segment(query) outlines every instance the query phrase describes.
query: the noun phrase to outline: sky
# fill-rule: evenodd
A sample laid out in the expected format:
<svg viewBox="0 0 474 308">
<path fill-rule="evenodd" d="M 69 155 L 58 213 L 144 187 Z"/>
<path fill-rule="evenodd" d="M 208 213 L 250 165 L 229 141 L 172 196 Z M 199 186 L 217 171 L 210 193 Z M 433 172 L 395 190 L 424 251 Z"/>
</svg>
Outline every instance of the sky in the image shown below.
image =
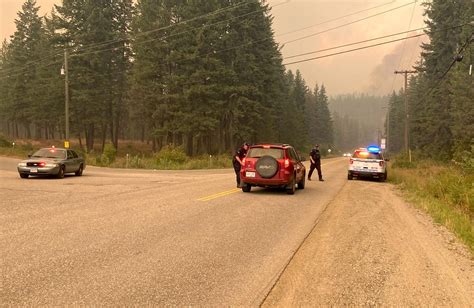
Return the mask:
<svg viewBox="0 0 474 308">
<path fill-rule="evenodd" d="M 273 24 L 275 39 L 279 44 L 284 58 L 300 54 L 365 40 L 377 37 L 424 27 L 422 0 L 351 0 L 268 0 L 269 5 L 272 6 Z M 310 89 L 317 84 L 324 84 L 330 96 L 351 93 L 388 94 L 403 87 L 403 76 L 393 74 L 396 69 L 410 69 L 419 58 L 420 50 L 419 45 L 428 38 L 422 37 L 311 61 L 287 65 L 287 69 L 300 70 Z M 24 0 L 0 0 L 0 39 L 9 38 L 15 31 L 15 20 Z M 284 59 L 284 63 L 296 61 L 404 37 L 408 34 L 404 34 L 382 40 L 289 59 Z M 50 12 L 54 3 L 59 4 L 61 0 L 37 0 L 42 15 Z M 392 9 L 394 10 L 378 16 L 346 26 L 341 25 Z M 288 42 L 309 35 L 313 36 L 293 42 Z M 362 10 L 366 11 L 343 18 L 342 17 Z M 340 29 L 330 30 L 339 26 Z M 313 35 L 320 32 L 324 33 Z"/>
</svg>

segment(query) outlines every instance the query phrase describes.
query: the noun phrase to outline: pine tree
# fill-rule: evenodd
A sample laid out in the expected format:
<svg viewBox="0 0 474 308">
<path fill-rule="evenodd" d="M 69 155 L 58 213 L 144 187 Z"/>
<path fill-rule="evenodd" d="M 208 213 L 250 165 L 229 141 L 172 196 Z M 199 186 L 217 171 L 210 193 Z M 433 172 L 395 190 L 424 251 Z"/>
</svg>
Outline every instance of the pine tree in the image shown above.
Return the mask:
<svg viewBox="0 0 474 308">
<path fill-rule="evenodd" d="M 324 84 L 322 84 L 317 97 L 317 105 L 316 107 L 318 131 L 317 142 L 325 145 L 329 147 L 333 144 L 333 123 L 331 118 L 331 114 L 329 110 L 328 102 L 328 98 L 326 92 Z"/>
<path fill-rule="evenodd" d="M 417 100 L 410 100 L 410 106 L 413 110 L 411 131 L 415 132 L 415 145 L 427 155 L 447 161 L 452 155 L 453 145 L 452 117 L 453 113 L 453 96 L 449 95 L 453 87 L 450 73 L 446 75 L 460 44 L 466 39 L 467 32 L 461 27 L 453 27 L 465 22 L 469 22 L 472 15 L 472 6 L 466 1 L 447 1 L 435 0 L 430 3 L 425 3 L 427 19 L 426 23 L 430 29 L 426 31 L 430 39 L 429 43 L 423 44 L 422 63 L 418 68 L 420 75 L 411 86 L 415 88 L 411 96 Z"/>
<path fill-rule="evenodd" d="M 35 89 L 28 85 L 36 83 L 36 66 L 31 64 L 37 62 L 40 58 L 40 42 L 43 31 L 42 23 L 38 13 L 39 8 L 36 4 L 36 0 L 28 0 L 22 5 L 22 9 L 18 14 L 18 19 L 15 20 L 16 30 L 12 37 L 9 46 L 9 66 L 11 70 L 8 78 L 8 82 L 10 86 L 10 95 L 8 95 L 10 102 L 8 108 L 12 113 L 13 117 L 12 120 L 23 126 L 26 138 L 31 138 L 31 124 L 35 115 L 33 111 L 37 103 Z"/>
</svg>

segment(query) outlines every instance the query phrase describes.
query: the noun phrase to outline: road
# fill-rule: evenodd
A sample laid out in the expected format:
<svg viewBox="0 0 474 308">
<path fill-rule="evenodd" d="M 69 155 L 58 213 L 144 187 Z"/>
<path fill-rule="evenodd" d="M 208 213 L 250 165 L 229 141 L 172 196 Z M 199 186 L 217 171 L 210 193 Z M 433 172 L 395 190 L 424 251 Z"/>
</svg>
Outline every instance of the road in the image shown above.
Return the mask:
<svg viewBox="0 0 474 308">
<path fill-rule="evenodd" d="M 403 203 L 390 184 L 367 181 L 346 181 L 346 159 L 339 158 L 323 161 L 324 182 L 313 181 L 290 197 L 283 191 L 255 188 L 249 195 L 235 188 L 233 170 L 190 171 L 118 170 L 88 166 L 82 177 L 67 176 L 63 179 L 20 179 L 15 169 L 18 160 L 0 157 L 0 270 L 0 305 L 199 305 L 281 306 L 307 304 L 368 304 L 429 303 L 442 299 L 440 304 L 473 305 L 473 263 L 463 247 L 453 240 L 446 244 L 443 236 L 432 236 L 431 232 L 441 232 L 423 215 Z"/>
</svg>

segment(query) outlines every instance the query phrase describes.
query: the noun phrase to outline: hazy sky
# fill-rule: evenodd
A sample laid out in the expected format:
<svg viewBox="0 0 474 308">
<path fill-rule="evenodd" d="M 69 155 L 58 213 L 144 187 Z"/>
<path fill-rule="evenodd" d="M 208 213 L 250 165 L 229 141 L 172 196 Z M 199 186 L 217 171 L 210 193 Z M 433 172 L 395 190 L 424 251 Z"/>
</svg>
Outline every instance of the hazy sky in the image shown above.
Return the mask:
<svg viewBox="0 0 474 308">
<path fill-rule="evenodd" d="M 291 40 L 316 33 L 412 2 L 413 0 L 276 0 L 269 0 L 270 5 L 277 5 L 273 8 L 275 39 L 283 46 L 281 50 L 284 57 L 369 39 L 376 37 L 424 27 L 422 0 L 391 12 L 335 30 L 292 43 L 284 43 Z M 403 69 L 408 68 L 419 58 L 419 45 L 422 41 L 426 41 L 426 37 L 406 41 L 406 45 L 402 42 L 390 44 L 327 58 L 286 66 L 293 70 L 300 69 L 309 87 L 313 88 L 316 83 L 324 83 L 330 95 L 356 92 L 387 93 L 402 86 L 402 76 L 393 74 L 394 70 L 399 68 Z M 24 0 L 0 0 L 0 39 L 8 38 L 15 30 L 14 20 Z M 375 6 L 381 6 L 379 8 L 289 34 L 285 33 L 307 27 Z M 37 0 L 37 4 L 41 7 L 40 14 L 46 14 L 51 10 L 53 3 L 60 3 L 60 0 Z M 286 62 L 295 61 L 359 47 L 364 45 L 356 45 L 351 47 L 284 60 Z M 402 35 L 385 39 L 390 40 L 406 36 Z M 375 44 L 384 40 L 364 44 Z"/>
</svg>

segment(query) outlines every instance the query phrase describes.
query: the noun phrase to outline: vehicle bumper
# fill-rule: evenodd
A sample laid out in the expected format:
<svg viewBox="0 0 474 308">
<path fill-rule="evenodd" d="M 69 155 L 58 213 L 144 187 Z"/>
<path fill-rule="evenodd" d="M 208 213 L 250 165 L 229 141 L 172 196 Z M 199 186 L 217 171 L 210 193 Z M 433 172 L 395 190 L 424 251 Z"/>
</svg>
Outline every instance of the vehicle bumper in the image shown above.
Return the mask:
<svg viewBox="0 0 474 308">
<path fill-rule="evenodd" d="M 385 176 L 385 172 L 377 172 L 361 171 L 349 170 L 348 173 L 350 175 L 358 177 L 375 177 L 377 178 Z"/>
<path fill-rule="evenodd" d="M 55 175 L 59 173 L 59 166 L 51 167 L 37 167 L 39 168 L 34 167 L 30 167 L 26 166 L 27 167 L 17 167 L 18 172 L 22 174 L 35 175 Z"/>
</svg>

